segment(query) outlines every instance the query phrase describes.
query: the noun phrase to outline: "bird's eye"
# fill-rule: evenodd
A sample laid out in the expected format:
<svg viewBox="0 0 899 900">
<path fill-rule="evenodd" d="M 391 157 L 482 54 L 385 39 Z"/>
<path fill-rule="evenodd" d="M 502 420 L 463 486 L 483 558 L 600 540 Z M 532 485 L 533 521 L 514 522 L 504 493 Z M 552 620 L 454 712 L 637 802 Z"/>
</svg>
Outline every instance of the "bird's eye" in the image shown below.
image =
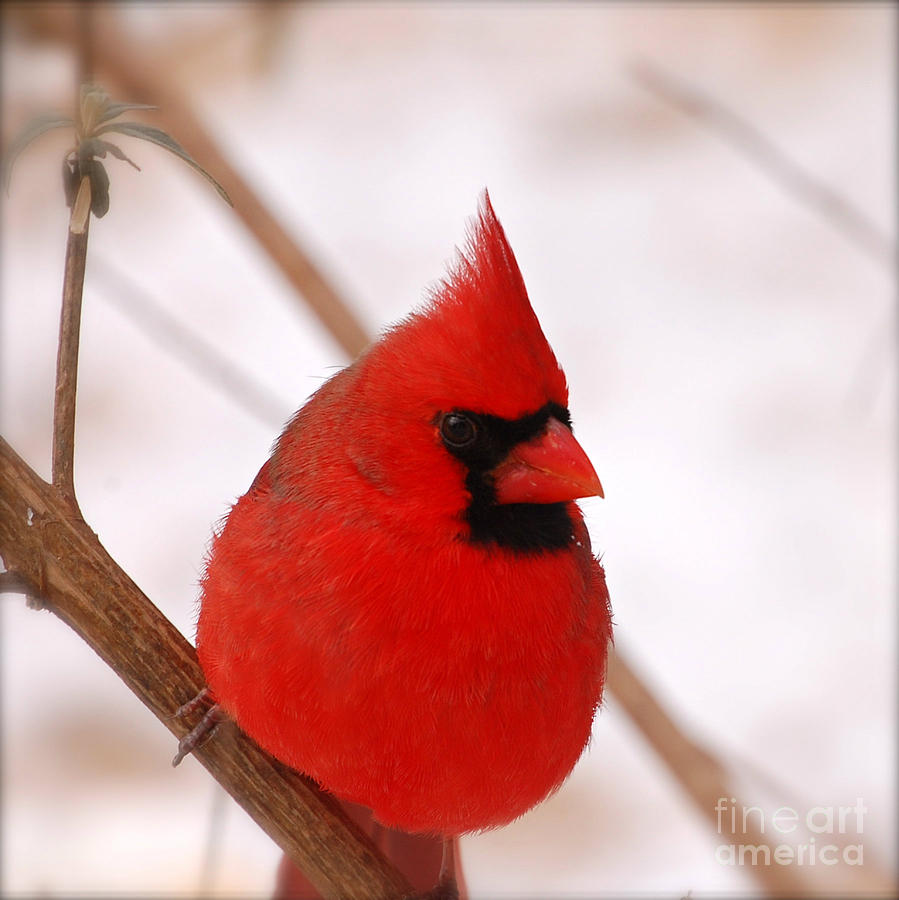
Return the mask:
<svg viewBox="0 0 899 900">
<path fill-rule="evenodd" d="M 475 424 L 468 416 L 458 413 L 448 413 L 442 417 L 440 424 L 441 437 L 447 445 L 456 448 L 460 448 L 470 445 L 475 439 L 477 435 L 477 428 Z"/>
</svg>

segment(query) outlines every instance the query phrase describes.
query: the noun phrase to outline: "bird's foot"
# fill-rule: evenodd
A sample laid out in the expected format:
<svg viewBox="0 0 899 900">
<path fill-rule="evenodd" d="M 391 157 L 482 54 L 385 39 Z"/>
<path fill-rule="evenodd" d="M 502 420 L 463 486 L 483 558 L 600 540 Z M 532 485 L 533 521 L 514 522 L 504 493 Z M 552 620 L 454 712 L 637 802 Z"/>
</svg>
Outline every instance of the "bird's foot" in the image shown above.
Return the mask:
<svg viewBox="0 0 899 900">
<path fill-rule="evenodd" d="M 169 718 L 180 718 L 190 714 L 203 706 L 208 698 L 212 695 L 208 686 L 202 689 L 198 694 L 191 699 L 180 706 Z"/>
<path fill-rule="evenodd" d="M 178 766 L 183 758 L 211 737 L 218 725 L 227 718 L 227 712 L 214 702 L 194 728 L 179 740 L 177 752 L 172 761 L 172 766 Z M 203 706 L 206 701 L 211 695 L 208 686 L 192 699 L 184 704 L 174 713 L 173 718 L 179 718 L 194 712 Z"/>
</svg>

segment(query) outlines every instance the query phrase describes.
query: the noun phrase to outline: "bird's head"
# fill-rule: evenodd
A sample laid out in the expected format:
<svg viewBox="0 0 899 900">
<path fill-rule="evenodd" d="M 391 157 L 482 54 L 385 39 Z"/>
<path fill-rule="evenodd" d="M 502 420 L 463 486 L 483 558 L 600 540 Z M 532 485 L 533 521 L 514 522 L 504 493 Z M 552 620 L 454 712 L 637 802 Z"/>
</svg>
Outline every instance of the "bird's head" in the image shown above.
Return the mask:
<svg viewBox="0 0 899 900">
<path fill-rule="evenodd" d="M 460 252 L 448 276 L 433 291 L 425 306 L 388 330 L 353 367 L 357 373 L 351 390 L 361 412 L 350 431 L 353 436 L 347 449 L 359 472 L 403 505 L 447 515 L 469 540 L 530 552 L 565 546 L 573 539 L 569 500 L 603 494 L 596 472 L 572 433 L 566 380 L 532 310 L 517 263 L 485 191 L 465 249 Z"/>
</svg>

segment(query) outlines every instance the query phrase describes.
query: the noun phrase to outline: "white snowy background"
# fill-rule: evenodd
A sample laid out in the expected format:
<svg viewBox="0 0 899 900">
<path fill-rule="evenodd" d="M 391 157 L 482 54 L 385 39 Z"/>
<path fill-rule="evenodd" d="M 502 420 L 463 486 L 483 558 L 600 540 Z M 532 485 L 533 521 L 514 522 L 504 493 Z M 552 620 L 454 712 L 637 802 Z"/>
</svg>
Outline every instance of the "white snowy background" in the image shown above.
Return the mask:
<svg viewBox="0 0 899 900">
<path fill-rule="evenodd" d="M 535 308 L 568 376 L 577 435 L 600 471 L 607 498 L 583 503 L 607 571 L 621 648 L 685 729 L 736 768 L 744 802 L 799 809 L 865 803 L 863 842 L 866 864 L 895 872 L 896 341 L 893 274 L 716 132 L 636 84 L 627 67 L 646 60 L 707 93 L 750 120 L 805 172 L 846 195 L 889 239 L 895 240 L 895 5 L 395 4 L 119 6 L 123 27 L 154 50 L 237 166 L 349 299 L 372 333 L 408 311 L 442 272 L 485 185 L 514 247 Z M 112 210 L 92 226 L 82 336 L 75 480 L 84 514 L 112 555 L 185 634 L 193 638 L 198 578 L 212 526 L 248 486 L 284 420 L 345 358 L 238 221 L 202 179 L 159 149 L 124 138 L 122 145 L 144 172 L 110 160 Z M 223 804 L 213 878 L 200 881 L 217 786 L 193 759 L 172 771 L 173 739 L 83 643 L 59 621 L 2 596 L 2 889 L 19 894 L 268 894 L 280 852 L 230 800 Z M 463 857 L 473 897 L 649 894 L 673 897 L 757 890 L 750 874 L 716 860 L 720 840 L 611 699 L 597 719 L 590 749 L 559 794 L 508 828 L 463 840 Z M 67 213 L 61 201 L 59 162 L 69 138 L 47 136 L 21 157 L 2 214 L 2 318 L 0 410 L 2 434 L 41 474 L 48 477 L 56 335 Z M 129 292 L 109 276 L 110 265 L 283 399 L 271 426 L 247 414 L 134 324 L 112 301 Z M 62 48 L 32 44 L 10 26 L 1 44 L 4 143 L 30 115 L 70 102 L 73 64 Z"/>
</svg>

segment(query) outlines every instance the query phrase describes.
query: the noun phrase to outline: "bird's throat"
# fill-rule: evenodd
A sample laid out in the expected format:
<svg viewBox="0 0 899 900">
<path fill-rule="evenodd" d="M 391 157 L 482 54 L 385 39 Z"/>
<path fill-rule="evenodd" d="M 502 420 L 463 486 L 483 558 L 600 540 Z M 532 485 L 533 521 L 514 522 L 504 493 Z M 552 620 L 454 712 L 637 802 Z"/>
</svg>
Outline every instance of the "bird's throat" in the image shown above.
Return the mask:
<svg viewBox="0 0 899 900">
<path fill-rule="evenodd" d="M 497 504 L 492 486 L 489 482 L 489 475 L 475 471 L 470 471 L 465 482 L 472 498 L 464 516 L 469 527 L 469 539 L 472 543 L 491 544 L 517 552 L 530 554 L 564 549 L 575 542 L 573 523 L 566 503 L 539 504 L 535 503 Z"/>
</svg>

